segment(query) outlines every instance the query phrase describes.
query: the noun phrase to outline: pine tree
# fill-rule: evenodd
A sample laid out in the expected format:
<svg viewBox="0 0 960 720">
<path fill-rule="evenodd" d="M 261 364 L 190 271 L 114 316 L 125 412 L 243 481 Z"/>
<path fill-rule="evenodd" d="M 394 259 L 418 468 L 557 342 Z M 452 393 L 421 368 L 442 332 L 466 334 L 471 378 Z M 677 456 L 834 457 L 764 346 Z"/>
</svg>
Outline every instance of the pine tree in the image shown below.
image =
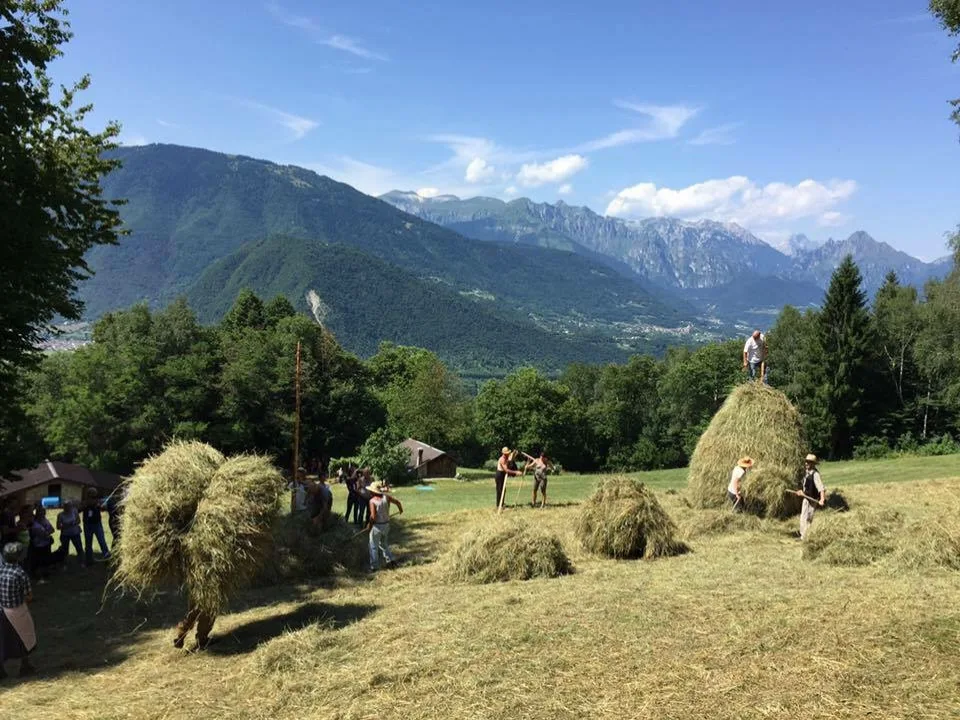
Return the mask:
<svg viewBox="0 0 960 720">
<path fill-rule="evenodd" d="M 866 296 L 862 289 L 862 275 L 849 254 L 834 272 L 818 321 L 818 333 L 823 354 L 822 360 L 826 377 L 826 401 L 830 424 L 828 453 L 831 458 L 848 457 L 852 452 L 855 435 L 865 419 L 864 399 L 870 376 L 871 321 L 866 306 Z"/>
</svg>

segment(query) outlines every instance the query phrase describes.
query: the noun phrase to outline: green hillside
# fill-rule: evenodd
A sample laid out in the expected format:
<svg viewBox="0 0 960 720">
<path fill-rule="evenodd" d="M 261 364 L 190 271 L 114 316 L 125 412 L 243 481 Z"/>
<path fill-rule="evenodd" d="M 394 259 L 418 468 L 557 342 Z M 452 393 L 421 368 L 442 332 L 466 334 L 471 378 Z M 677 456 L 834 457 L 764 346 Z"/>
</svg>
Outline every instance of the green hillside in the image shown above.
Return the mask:
<svg viewBox="0 0 960 720">
<path fill-rule="evenodd" d="M 350 187 L 304 169 L 204 150 L 167 145 L 119 148 L 124 166 L 104 180 L 106 196 L 128 199 L 121 213 L 131 233 L 116 246 L 96 248 L 88 258 L 97 275 L 80 289 L 90 317 L 142 300 L 158 304 L 188 290 L 206 268 L 249 242 L 273 235 L 339 244 L 357 249 L 405 269 L 417 277 L 437 279 L 456 291 L 491 296 L 498 309 L 535 317 L 540 323 L 567 332 L 603 330 L 613 335 L 618 325 L 680 325 L 688 321 L 688 313 L 654 297 L 636 281 L 603 264 L 571 252 L 492 243 L 480 243 L 410 215 Z M 207 307 L 196 308 L 208 316 Z"/>
<path fill-rule="evenodd" d="M 490 301 L 465 297 L 441 282 L 420 280 L 414 275 L 349 247 L 275 236 L 250 243 L 209 267 L 187 293 L 191 305 L 201 309 L 200 319 L 213 322 L 227 311 L 242 288 L 250 288 L 266 299 L 280 293 L 290 298 L 301 311 L 311 312 L 306 293 L 315 291 L 325 307 L 322 317 L 326 325 L 349 350 L 364 355 L 372 354 L 382 340 L 430 348 L 468 375 L 501 374 L 518 365 L 533 364 L 549 369 L 558 369 L 573 361 L 622 361 L 627 354 L 608 341 L 561 337 L 501 311 Z"/>
</svg>

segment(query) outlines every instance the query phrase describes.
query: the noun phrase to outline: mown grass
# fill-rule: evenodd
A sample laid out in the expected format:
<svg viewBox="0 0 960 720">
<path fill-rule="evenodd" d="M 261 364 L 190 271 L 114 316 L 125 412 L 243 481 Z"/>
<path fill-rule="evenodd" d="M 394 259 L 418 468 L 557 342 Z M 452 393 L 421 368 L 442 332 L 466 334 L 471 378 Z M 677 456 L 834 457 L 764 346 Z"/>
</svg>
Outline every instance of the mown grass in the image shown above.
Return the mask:
<svg viewBox="0 0 960 720">
<path fill-rule="evenodd" d="M 105 566 L 100 563 L 92 573 L 69 573 L 38 589 L 34 610 L 42 643 L 35 659 L 43 674 L 27 682 L 7 681 L 0 689 L 4 717 L 64 716 L 76 720 L 126 718 L 531 718 L 629 717 L 634 718 L 946 718 L 959 716 L 960 573 L 951 571 L 900 572 L 881 564 L 846 569 L 802 560 L 795 519 L 691 539 L 691 554 L 648 561 L 609 561 L 584 552 L 574 536 L 575 505 L 509 509 L 510 515 L 542 526 L 561 539 L 575 570 L 562 578 L 482 585 L 449 583 L 437 562 L 465 530 L 490 518 L 493 482 L 443 483 L 433 493 L 402 489 L 406 512 L 394 529 L 402 568 L 370 577 L 338 577 L 313 585 L 277 587 L 245 592 L 215 627 L 216 642 L 205 653 L 182 653 L 170 646 L 172 626 L 184 609 L 180 599 L 166 594 L 149 606 L 111 598 L 98 613 Z M 960 464 L 954 457 L 824 466 L 827 484 L 842 486 L 853 507 L 896 507 L 908 517 L 921 518 L 960 489 Z M 680 493 L 667 493 L 672 471 L 657 495 L 681 526 L 694 516 Z M 557 494 L 572 502 L 584 496 L 598 478 L 559 477 Z M 475 496 L 475 509 L 451 510 Z"/>
</svg>

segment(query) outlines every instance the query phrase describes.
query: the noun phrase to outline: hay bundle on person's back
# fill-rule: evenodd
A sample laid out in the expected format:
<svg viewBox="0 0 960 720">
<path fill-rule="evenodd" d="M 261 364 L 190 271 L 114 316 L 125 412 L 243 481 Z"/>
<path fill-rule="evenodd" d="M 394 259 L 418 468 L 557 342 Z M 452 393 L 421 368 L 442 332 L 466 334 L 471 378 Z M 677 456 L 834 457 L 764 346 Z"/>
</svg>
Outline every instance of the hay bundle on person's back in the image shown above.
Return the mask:
<svg viewBox="0 0 960 720">
<path fill-rule="evenodd" d="M 803 460 L 806 450 L 800 414 L 783 393 L 760 383 L 749 382 L 734 389 L 699 440 L 690 461 L 688 486 L 689 496 L 694 505 L 701 508 L 720 507 L 724 505 L 731 472 L 738 459 L 747 455 L 754 460 L 755 469 L 748 474 L 742 489 L 746 509 L 755 514 L 771 517 L 786 517 L 799 511 L 800 503 L 798 498 L 783 491 L 799 488 Z"/>
<path fill-rule="evenodd" d="M 615 558 L 651 558 L 681 554 L 688 550 L 687 545 L 677 539 L 677 528 L 651 491 L 638 481 L 622 477 L 614 477 L 602 481 L 591 496 L 584 504 L 577 519 L 576 532 L 584 547 L 591 552 Z"/>
<path fill-rule="evenodd" d="M 243 455 L 228 459 L 209 446 L 196 442 L 173 442 L 163 453 L 147 460 L 131 478 L 125 500 L 115 580 L 120 587 L 141 593 L 168 584 L 181 585 L 188 594 L 191 605 L 214 615 L 222 609 L 231 591 L 249 580 L 265 556 L 271 540 L 271 528 L 277 515 L 282 479 L 267 458 Z"/>
<path fill-rule="evenodd" d="M 536 526 L 517 521 L 499 518 L 490 524 L 473 529 L 463 535 L 446 559 L 446 574 L 454 580 L 475 583 L 487 583 L 555 577 L 572 572 L 572 566 L 558 538 Z"/>
<path fill-rule="evenodd" d="M 803 544 L 803 558 L 828 564 L 846 566 L 857 566 L 868 565 L 892 553 L 896 545 L 897 535 L 902 532 L 903 518 L 899 512 L 889 509 L 878 510 L 863 508 L 856 511 L 840 514 L 825 513 L 817 515 Z"/>
</svg>

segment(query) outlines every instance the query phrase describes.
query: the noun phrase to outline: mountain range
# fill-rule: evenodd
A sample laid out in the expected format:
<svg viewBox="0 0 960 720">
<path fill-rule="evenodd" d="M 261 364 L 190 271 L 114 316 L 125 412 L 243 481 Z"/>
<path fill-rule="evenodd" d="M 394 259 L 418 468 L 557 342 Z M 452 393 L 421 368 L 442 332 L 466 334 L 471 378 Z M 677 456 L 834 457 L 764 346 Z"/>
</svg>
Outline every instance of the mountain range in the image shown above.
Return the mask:
<svg viewBox="0 0 960 720">
<path fill-rule="evenodd" d="M 854 254 L 871 292 L 890 268 L 914 284 L 947 270 L 947 264 L 926 264 L 860 233 L 816 247 L 796 237 L 787 255 L 737 225 L 658 218 L 634 222 L 600 216 L 585 207 L 483 198 L 425 197 L 397 190 L 377 199 L 307 169 L 172 144 L 117 148 L 122 165 L 103 180 L 105 197 L 127 199 L 120 213 L 129 232 L 116 245 L 95 247 L 86 258 L 95 275 L 79 287 L 89 320 L 140 301 L 157 306 L 185 294 L 203 321 L 216 322 L 244 286 L 267 298 L 282 293 L 331 329 L 345 347 L 366 356 L 383 340 L 426 346 L 460 369 L 481 376 L 529 363 L 553 370 L 575 360 L 602 362 L 621 360 L 632 352 L 660 352 L 669 344 L 726 335 L 745 325 L 767 325 L 785 302 L 801 306 L 819 303 L 833 268 L 848 251 Z"/>
</svg>

